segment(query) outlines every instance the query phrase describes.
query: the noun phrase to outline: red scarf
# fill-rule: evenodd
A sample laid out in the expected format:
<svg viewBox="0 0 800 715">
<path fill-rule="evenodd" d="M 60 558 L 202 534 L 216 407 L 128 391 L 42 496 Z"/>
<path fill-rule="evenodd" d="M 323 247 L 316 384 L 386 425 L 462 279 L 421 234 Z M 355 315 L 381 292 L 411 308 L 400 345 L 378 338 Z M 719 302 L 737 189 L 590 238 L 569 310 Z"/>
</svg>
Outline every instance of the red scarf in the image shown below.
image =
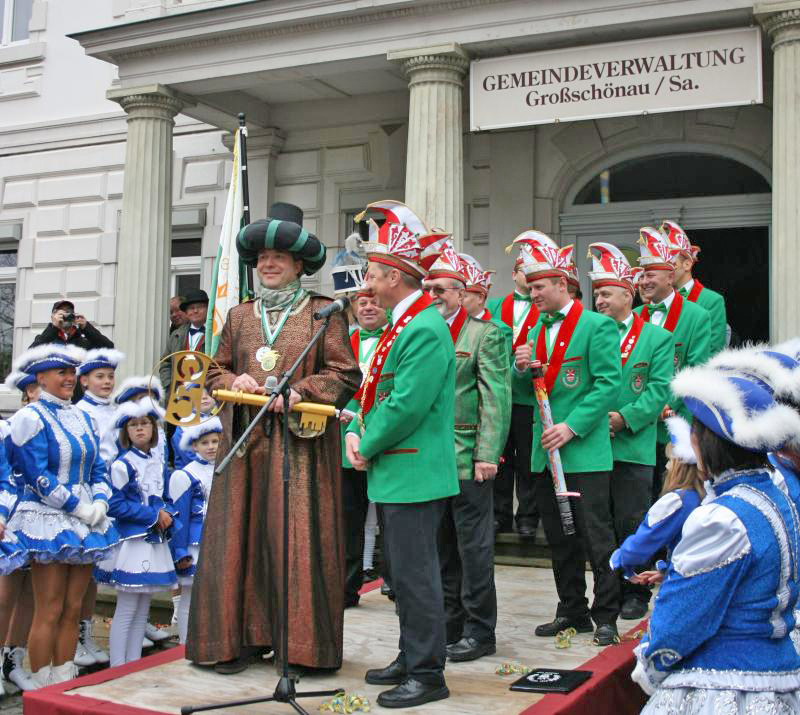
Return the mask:
<svg viewBox="0 0 800 715">
<path fill-rule="evenodd" d="M 544 377 L 545 383 L 548 393 L 551 392 L 560 369 L 568 346 L 583 310 L 582 304 L 576 299 L 562 322 L 554 342 L 555 348 L 548 361 L 546 344 L 547 342 L 546 335 L 548 327 L 542 323 L 538 336 L 536 348 L 536 358 L 543 366 L 548 365 Z"/>
<path fill-rule="evenodd" d="M 629 357 L 632 353 L 641 334 L 645 322 L 642 317 L 634 313 L 632 324 L 621 345 L 622 366 L 624 367 Z"/>
<path fill-rule="evenodd" d="M 682 308 L 683 297 L 675 290 L 673 300 L 665 320 L 662 327 L 670 332 L 673 332 L 678 322 Z M 650 318 L 648 309 L 648 305 L 644 305 L 640 314 L 645 322 L 650 322 Z"/>
<path fill-rule="evenodd" d="M 455 345 L 461 330 L 466 322 L 467 314 L 464 308 L 460 307 L 452 323 L 449 327 L 451 336 L 453 340 L 453 344 Z"/>
<path fill-rule="evenodd" d="M 421 296 L 416 300 L 390 329 L 385 331 L 381 337 L 371 359 L 366 378 L 353 398 L 360 402 L 363 419 L 374 405 L 378 382 L 390 350 L 400 329 L 408 325 L 414 317 L 431 304 L 432 300 L 428 293 L 423 292 Z"/>
<path fill-rule="evenodd" d="M 538 309 L 535 305 L 531 304 L 528 314 L 523 324 L 517 337 L 514 341 L 512 347 L 512 354 L 519 345 L 526 343 L 529 330 L 534 327 L 539 317 L 539 313 Z M 513 330 L 514 302 L 514 293 L 507 295 L 504 299 L 501 306 L 501 320 Z"/>
<path fill-rule="evenodd" d="M 350 335 L 350 340 L 353 353 L 358 362 L 359 357 L 360 343 L 360 334 L 358 328 Z"/>
<path fill-rule="evenodd" d="M 198 342 L 195 351 L 203 352 L 204 346 L 205 333 L 202 333 L 201 339 Z M 189 331 L 187 328 L 186 341 L 186 351 L 192 351 Z"/>
<path fill-rule="evenodd" d="M 486 321 L 490 321 L 492 316 L 490 312 L 485 308 L 483 312 L 478 318 L 480 320 Z"/>
<path fill-rule="evenodd" d="M 704 287 L 699 280 L 695 279 L 693 286 L 686 298 L 691 302 L 696 303 L 698 298 Z"/>
</svg>

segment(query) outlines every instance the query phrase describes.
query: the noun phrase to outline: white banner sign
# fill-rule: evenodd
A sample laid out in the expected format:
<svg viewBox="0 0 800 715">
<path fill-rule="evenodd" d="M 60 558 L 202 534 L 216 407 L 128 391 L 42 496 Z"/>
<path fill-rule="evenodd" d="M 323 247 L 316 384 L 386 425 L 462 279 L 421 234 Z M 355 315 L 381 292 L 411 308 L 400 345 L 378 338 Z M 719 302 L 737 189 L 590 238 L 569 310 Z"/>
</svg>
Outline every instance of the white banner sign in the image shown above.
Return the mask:
<svg viewBox="0 0 800 715">
<path fill-rule="evenodd" d="M 536 124 L 745 104 L 762 102 L 761 37 L 759 28 L 737 29 L 653 38 L 478 60 L 471 62 L 470 82 L 471 128 L 475 131 Z"/>
</svg>

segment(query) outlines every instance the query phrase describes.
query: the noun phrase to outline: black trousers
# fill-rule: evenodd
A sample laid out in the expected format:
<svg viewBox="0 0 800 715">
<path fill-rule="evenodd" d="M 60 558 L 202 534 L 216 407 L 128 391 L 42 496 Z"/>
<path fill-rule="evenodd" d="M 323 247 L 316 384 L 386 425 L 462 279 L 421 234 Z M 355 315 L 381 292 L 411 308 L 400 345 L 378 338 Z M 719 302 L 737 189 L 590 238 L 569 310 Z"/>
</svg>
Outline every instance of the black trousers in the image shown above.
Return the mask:
<svg viewBox="0 0 800 715">
<path fill-rule="evenodd" d="M 358 593 L 363 584 L 364 525 L 369 504 L 367 493 L 367 472 L 348 468 L 342 468 L 342 490 L 345 537 L 345 562 L 346 568 L 345 591 L 345 605 L 353 605 L 358 603 L 359 597 Z"/>
<path fill-rule="evenodd" d="M 513 499 L 515 484 L 518 504 L 516 516 L 517 524 L 522 520 L 538 522 L 538 515 L 534 481 L 531 474 L 531 460 L 533 407 L 528 405 L 513 404 L 510 431 L 496 479 L 494 481 L 494 503 L 495 519 L 504 527 L 513 524 Z"/>
<path fill-rule="evenodd" d="M 497 605 L 494 572 L 493 484 L 489 481 L 479 482 L 471 480 L 460 480 L 460 493 L 448 500 L 439 533 L 439 548 L 446 620 L 446 643 L 453 643 L 464 637 L 472 637 L 481 643 L 494 642 L 497 617 Z"/>
<path fill-rule="evenodd" d="M 551 551 L 553 572 L 559 599 L 556 615 L 571 618 L 582 618 L 590 613 L 586 596 L 585 561 L 588 556 L 594 577 L 594 599 L 590 614 L 597 625 L 615 623 L 620 607 L 620 584 L 616 573 L 611 570 L 608 560 L 616 545 L 610 507 L 609 472 L 574 473 L 566 475 L 567 490 L 580 492 L 580 498 L 570 498 L 576 529 L 576 534 L 568 536 L 563 534 L 555 493 L 549 470 L 535 476 L 537 504 Z"/>
<path fill-rule="evenodd" d="M 445 648 L 445 617 L 437 539 L 438 533 L 446 505 L 446 499 L 404 504 L 382 504 L 385 529 L 384 545 L 389 557 L 391 584 L 396 596 L 400 623 L 399 660 L 410 676 L 424 683 L 436 685 L 444 684 Z"/>
<path fill-rule="evenodd" d="M 615 460 L 610 482 L 611 492 L 611 506 L 617 547 L 629 536 L 634 533 L 643 520 L 651 504 L 651 499 L 654 467 Z M 632 583 L 620 575 L 620 581 L 622 600 L 634 597 L 646 603 L 650 601 L 651 591 L 649 587 Z"/>
<path fill-rule="evenodd" d="M 652 499 L 651 504 L 658 500 L 660 497 L 664 482 L 667 461 L 666 450 L 666 444 L 657 443 L 656 448 L 656 463 L 654 472 L 654 476 L 652 484 Z"/>
</svg>

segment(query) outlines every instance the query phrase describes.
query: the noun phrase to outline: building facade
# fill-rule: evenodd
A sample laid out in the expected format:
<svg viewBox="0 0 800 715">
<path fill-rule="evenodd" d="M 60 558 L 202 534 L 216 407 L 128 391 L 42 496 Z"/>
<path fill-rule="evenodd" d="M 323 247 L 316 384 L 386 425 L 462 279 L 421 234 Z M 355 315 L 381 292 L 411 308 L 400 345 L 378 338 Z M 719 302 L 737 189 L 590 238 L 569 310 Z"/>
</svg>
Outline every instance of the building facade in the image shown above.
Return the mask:
<svg viewBox="0 0 800 715">
<path fill-rule="evenodd" d="M 708 284 L 728 295 L 732 331 L 746 338 L 779 339 L 798 335 L 795 230 L 798 223 L 798 97 L 800 82 L 800 1 L 752 3 L 745 0 L 536 0 L 334 0 L 312 4 L 298 0 L 49 0 L 7 0 L 0 60 L 0 278 L 3 360 L 22 351 L 47 322 L 54 298 L 67 296 L 129 355 L 127 372 L 150 371 L 166 339 L 168 296 L 196 286 L 209 287 L 231 167 L 231 137 L 239 112 L 247 113 L 251 217 L 262 218 L 272 200 L 290 201 L 304 208 L 307 228 L 321 237 L 333 257 L 352 227 L 352 216 L 368 202 L 386 198 L 404 200 L 433 224 L 453 231 L 457 244 L 497 273 L 494 293 L 510 290 L 512 257 L 503 250 L 520 231 L 535 226 L 561 243 L 574 243 L 582 274 L 588 243 L 606 239 L 635 249 L 639 226 L 675 218 L 703 248 L 697 274 Z M 469 73 L 472 60 L 751 26 L 761 27 L 763 102 L 540 124 L 487 131 L 470 131 Z M 328 269 L 309 280 L 322 293 L 331 287 Z M 15 23 L 8 3 L 22 12 Z"/>
</svg>

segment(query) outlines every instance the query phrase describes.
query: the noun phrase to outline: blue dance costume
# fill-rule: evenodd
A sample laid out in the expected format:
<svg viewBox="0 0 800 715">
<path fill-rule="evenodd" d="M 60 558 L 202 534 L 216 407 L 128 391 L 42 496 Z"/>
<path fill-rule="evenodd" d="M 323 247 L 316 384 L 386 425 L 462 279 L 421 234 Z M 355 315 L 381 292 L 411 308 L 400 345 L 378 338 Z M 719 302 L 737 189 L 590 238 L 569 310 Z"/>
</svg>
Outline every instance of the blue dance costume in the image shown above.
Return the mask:
<svg viewBox="0 0 800 715">
<path fill-rule="evenodd" d="M 181 469 L 176 469 L 169 478 L 169 496 L 178 513 L 178 518 L 182 526 L 174 532 L 170 545 L 175 563 L 188 556 L 192 557 L 192 563 L 190 567 L 178 570 L 179 581 L 183 586 L 192 583 L 198 558 L 203 525 L 214 472 L 214 465 L 196 456 Z"/>
<path fill-rule="evenodd" d="M 14 510 L 18 499 L 18 491 L 10 461 L 7 457 L 8 449 L 11 443 L 10 436 L 10 427 L 5 420 L 0 420 L 0 521 L 6 526 Z M 28 553 L 12 529 L 7 528 L 0 543 L 0 575 L 7 575 L 26 565 L 28 558 Z"/>
</svg>

